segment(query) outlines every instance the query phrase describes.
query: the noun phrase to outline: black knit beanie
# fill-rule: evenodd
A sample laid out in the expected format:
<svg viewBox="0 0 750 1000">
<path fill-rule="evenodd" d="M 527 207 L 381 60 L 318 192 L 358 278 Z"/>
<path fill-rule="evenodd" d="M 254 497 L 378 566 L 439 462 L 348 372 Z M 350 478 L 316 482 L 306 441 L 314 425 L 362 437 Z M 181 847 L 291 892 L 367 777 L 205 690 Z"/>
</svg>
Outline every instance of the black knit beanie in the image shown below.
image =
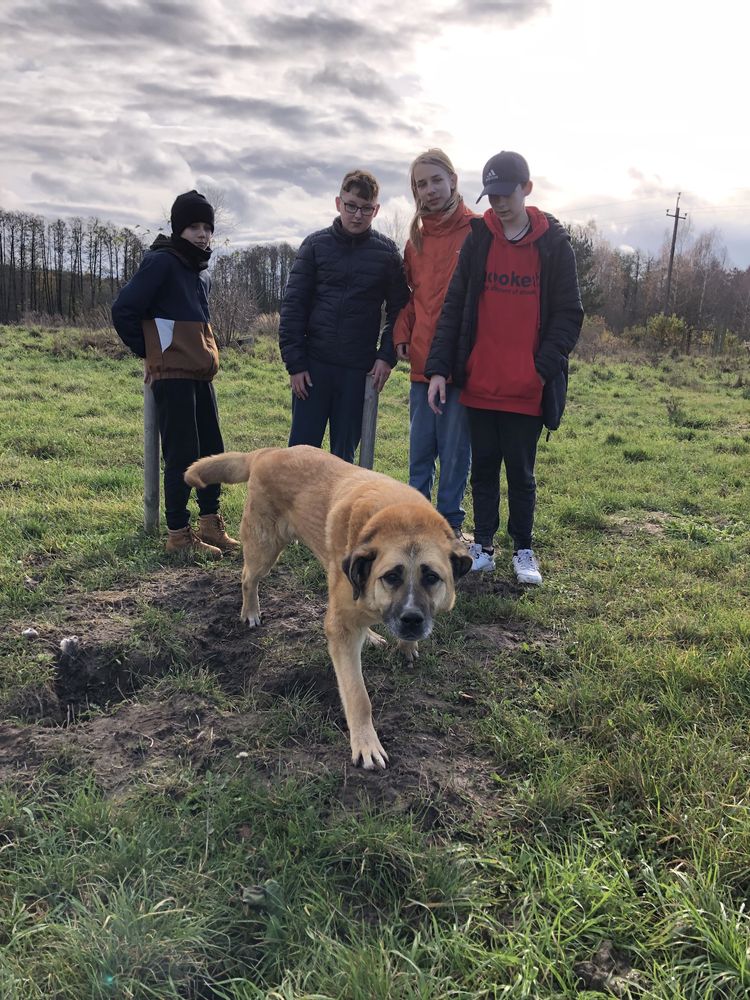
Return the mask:
<svg viewBox="0 0 750 1000">
<path fill-rule="evenodd" d="M 178 196 L 173 203 L 171 210 L 171 223 L 173 235 L 180 236 L 187 227 L 196 222 L 206 222 L 214 231 L 214 209 L 204 196 L 195 190 L 191 190 Z"/>
</svg>

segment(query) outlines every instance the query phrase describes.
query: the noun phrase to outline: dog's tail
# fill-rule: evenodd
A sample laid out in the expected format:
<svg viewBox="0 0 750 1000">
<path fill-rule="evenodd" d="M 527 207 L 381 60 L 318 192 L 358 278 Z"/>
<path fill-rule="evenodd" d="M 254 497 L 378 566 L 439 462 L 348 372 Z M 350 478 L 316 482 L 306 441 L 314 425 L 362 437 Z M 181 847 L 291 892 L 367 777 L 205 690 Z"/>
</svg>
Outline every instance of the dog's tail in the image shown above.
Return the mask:
<svg viewBox="0 0 750 1000">
<path fill-rule="evenodd" d="M 221 483 L 238 483 L 248 481 L 250 475 L 254 453 L 228 452 L 219 455 L 201 458 L 188 467 L 184 475 L 185 482 L 192 487 L 203 488 L 210 484 Z"/>
</svg>

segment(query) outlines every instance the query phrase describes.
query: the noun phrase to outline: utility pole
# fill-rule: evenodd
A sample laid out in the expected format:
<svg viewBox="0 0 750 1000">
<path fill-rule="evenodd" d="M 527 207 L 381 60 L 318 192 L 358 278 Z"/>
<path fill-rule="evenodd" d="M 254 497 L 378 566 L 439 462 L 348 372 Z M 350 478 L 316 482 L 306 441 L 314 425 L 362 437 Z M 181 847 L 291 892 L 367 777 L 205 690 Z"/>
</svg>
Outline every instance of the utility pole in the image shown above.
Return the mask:
<svg viewBox="0 0 750 1000">
<path fill-rule="evenodd" d="M 680 215 L 679 208 L 680 192 L 677 197 L 674 215 L 667 210 L 666 215 L 675 219 L 674 223 L 672 240 L 669 259 L 666 290 L 664 309 L 664 315 L 669 315 L 669 308 L 674 256 L 676 243 L 678 222 L 687 218 L 687 214 Z"/>
</svg>

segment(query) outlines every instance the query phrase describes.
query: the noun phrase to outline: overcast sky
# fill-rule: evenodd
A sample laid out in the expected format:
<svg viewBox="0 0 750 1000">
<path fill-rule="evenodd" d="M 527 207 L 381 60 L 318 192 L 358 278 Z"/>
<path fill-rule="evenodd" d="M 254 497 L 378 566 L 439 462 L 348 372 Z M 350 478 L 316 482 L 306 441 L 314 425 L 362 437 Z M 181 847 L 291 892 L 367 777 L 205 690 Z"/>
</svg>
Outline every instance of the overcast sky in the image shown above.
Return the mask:
<svg viewBox="0 0 750 1000">
<path fill-rule="evenodd" d="M 331 222 L 340 176 L 354 165 L 370 168 L 381 180 L 381 228 L 412 213 L 407 173 L 410 159 L 429 146 L 441 145 L 453 159 L 469 204 L 479 195 L 482 163 L 500 149 L 517 149 L 528 158 L 536 188 L 529 200 L 569 223 L 594 220 L 610 242 L 656 252 L 670 232 L 677 191 L 688 218 L 684 233 L 718 228 L 732 265 L 750 267 L 750 133 L 747 126 L 749 6 L 733 0 L 701 4 L 672 0 L 470 0 L 373 1 L 363 4 L 258 0 L 61 0 L 0 0 L 0 53 L 4 70 L 0 102 L 0 207 L 56 216 L 94 216 L 154 232 L 164 225 L 173 196 L 191 187 L 222 196 L 228 212 L 223 234 L 234 246 L 280 238 L 293 242 Z"/>
</svg>

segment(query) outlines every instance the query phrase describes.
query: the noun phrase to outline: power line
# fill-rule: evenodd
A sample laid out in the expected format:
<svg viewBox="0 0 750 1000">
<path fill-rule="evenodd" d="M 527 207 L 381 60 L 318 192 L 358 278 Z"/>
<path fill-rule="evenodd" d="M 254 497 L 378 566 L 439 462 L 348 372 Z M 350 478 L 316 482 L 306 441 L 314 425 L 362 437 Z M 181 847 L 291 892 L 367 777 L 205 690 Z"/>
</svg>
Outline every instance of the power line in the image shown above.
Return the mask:
<svg viewBox="0 0 750 1000">
<path fill-rule="evenodd" d="M 627 199 L 611 201 L 594 205 L 582 206 L 576 206 L 576 211 L 588 211 L 599 208 L 604 208 L 628 204 L 644 203 L 644 199 L 640 198 L 635 199 Z"/>
<path fill-rule="evenodd" d="M 635 199 L 630 199 L 616 200 L 593 205 L 575 206 L 575 210 L 583 212 L 595 209 L 614 207 L 627 204 L 643 204 L 645 199 L 639 198 Z"/>
<path fill-rule="evenodd" d="M 743 205 L 701 206 L 691 210 L 691 214 L 702 213 L 700 214 L 711 213 L 717 214 L 743 212 L 750 210 L 750 204 L 741 204 Z M 596 217 L 604 220 L 619 221 L 625 222 L 654 217 L 655 209 L 646 213 L 640 213 L 636 215 L 611 215 L 607 213 L 599 213 Z M 591 211 L 596 208 L 614 208 L 633 202 L 627 200 L 620 202 L 603 203 L 599 206 L 586 206 L 582 207 L 576 206 L 566 209 L 564 214 L 574 214 L 579 215 Z M 644 204 L 643 199 L 635 199 L 635 203 Z"/>
<path fill-rule="evenodd" d="M 606 216 L 596 216 L 594 217 L 596 221 L 609 222 L 620 222 L 624 223 L 640 221 L 641 220 L 654 218 L 655 212 L 651 210 L 651 212 L 641 214 L 634 216 L 622 216 L 618 217 Z"/>
<path fill-rule="evenodd" d="M 746 205 L 728 205 L 721 207 L 703 207 L 691 209 L 692 214 L 703 212 L 715 212 L 716 214 L 720 214 L 724 212 L 734 212 L 738 210 L 750 210 L 750 204 Z"/>
</svg>

